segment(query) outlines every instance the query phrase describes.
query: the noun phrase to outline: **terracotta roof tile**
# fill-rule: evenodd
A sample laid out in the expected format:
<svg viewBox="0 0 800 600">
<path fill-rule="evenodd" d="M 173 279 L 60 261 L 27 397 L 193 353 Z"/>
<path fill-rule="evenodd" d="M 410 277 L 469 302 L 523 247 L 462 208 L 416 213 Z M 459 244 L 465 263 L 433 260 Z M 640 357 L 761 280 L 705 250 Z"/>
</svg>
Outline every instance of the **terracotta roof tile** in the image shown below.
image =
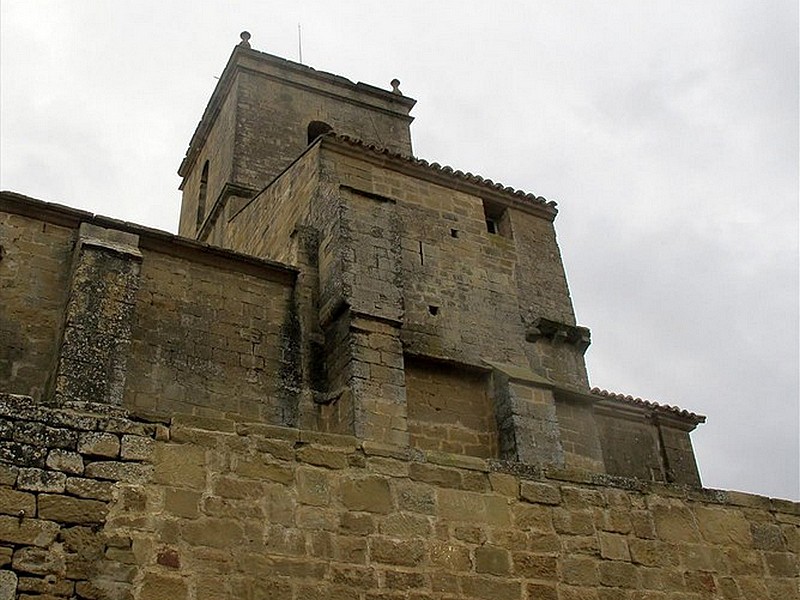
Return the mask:
<svg viewBox="0 0 800 600">
<path fill-rule="evenodd" d="M 625 395 L 602 389 L 596 387 L 591 389 L 591 394 L 601 398 L 608 399 L 638 407 L 647 408 L 658 412 L 667 413 L 698 423 L 702 423 L 706 421 L 706 417 L 677 407 L 661 404 L 629 395 Z"/>
<path fill-rule="evenodd" d="M 369 151 L 376 154 L 380 154 L 437 172 L 460 180 L 479 185 L 513 196 L 522 201 L 539 205 L 549 210 L 554 214 L 557 212 L 557 202 L 549 201 L 545 198 L 499 183 L 472 173 L 454 169 L 447 165 L 441 165 L 436 162 L 429 162 L 423 159 L 394 152 L 386 148 L 366 142 L 358 138 L 343 134 L 332 132 L 325 135 L 325 136 Z"/>
</svg>

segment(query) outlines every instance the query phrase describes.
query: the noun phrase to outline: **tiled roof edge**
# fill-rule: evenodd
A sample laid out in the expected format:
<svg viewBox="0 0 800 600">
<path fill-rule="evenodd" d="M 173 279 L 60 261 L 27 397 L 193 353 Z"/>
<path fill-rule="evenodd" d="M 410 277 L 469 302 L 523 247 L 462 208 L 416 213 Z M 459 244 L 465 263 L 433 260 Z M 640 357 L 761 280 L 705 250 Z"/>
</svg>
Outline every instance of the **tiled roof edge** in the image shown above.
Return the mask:
<svg viewBox="0 0 800 600">
<path fill-rule="evenodd" d="M 447 165 L 441 165 L 436 162 L 429 162 L 423 159 L 398 153 L 381 146 L 375 145 L 345 134 L 332 132 L 322 136 L 341 142 L 370 151 L 370 152 L 430 170 L 439 174 L 469 183 L 485 187 L 493 191 L 514 197 L 518 201 L 532 204 L 542 208 L 555 215 L 557 211 L 557 202 L 549 201 L 544 197 L 513 188 L 472 173 L 454 169 Z"/>
<path fill-rule="evenodd" d="M 691 421 L 697 424 L 702 423 L 706 421 L 706 416 L 697 414 L 693 412 L 673 406 L 658 403 L 629 395 L 625 395 L 595 387 L 591 389 L 591 394 L 600 398 L 619 402 L 634 406 L 645 408 L 675 416 Z"/>
</svg>

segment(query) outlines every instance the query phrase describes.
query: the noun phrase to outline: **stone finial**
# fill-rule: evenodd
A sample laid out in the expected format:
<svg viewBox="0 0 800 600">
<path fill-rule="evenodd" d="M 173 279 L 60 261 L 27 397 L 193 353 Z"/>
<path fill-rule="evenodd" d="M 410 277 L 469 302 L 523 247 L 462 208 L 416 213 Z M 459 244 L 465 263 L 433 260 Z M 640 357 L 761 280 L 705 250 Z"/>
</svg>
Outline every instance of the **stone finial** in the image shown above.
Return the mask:
<svg viewBox="0 0 800 600">
<path fill-rule="evenodd" d="M 395 78 L 389 83 L 392 87 L 392 93 L 400 95 L 402 95 L 402 93 L 399 87 L 400 83 L 399 79 Z"/>
<path fill-rule="evenodd" d="M 249 41 L 251 37 L 251 34 L 247 31 L 242 31 L 240 34 L 241 41 L 239 45 L 244 47 L 249 48 L 251 47 Z"/>
</svg>

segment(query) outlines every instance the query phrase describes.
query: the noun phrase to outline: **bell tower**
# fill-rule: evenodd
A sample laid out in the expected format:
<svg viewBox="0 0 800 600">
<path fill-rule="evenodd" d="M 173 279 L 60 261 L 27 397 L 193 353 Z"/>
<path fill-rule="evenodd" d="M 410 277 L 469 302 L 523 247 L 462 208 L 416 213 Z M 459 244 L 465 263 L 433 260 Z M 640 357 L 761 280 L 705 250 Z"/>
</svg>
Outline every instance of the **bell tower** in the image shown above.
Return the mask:
<svg viewBox="0 0 800 600">
<path fill-rule="evenodd" d="M 241 41 L 234 49 L 194 133 L 178 172 L 182 179 L 180 188 L 183 192 L 179 230 L 180 235 L 214 243 L 208 236 L 219 216 L 230 216 L 292 163 L 318 136 L 332 131 L 347 135 L 402 155 L 412 155 L 410 124 L 413 119 L 409 114 L 416 101 L 401 94 L 398 80 L 393 80 L 391 91 L 323 72 L 304 65 L 252 49 L 249 42 L 250 34 L 242 31 Z"/>
</svg>

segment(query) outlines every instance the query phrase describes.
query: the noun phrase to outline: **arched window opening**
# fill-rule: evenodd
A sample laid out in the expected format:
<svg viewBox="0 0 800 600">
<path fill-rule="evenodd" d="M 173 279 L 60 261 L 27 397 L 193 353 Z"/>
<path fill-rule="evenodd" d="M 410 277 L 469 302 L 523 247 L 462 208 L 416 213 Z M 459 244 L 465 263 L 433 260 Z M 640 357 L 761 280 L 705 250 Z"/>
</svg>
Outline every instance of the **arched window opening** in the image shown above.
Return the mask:
<svg viewBox="0 0 800 600">
<path fill-rule="evenodd" d="M 209 166 L 209 161 L 206 160 L 203 167 L 201 175 L 199 192 L 197 210 L 197 218 L 196 229 L 199 230 L 204 222 L 206 214 L 206 202 L 208 182 Z"/>
<path fill-rule="evenodd" d="M 307 143 L 310 144 L 320 136 L 328 133 L 334 129 L 331 126 L 324 122 L 320 121 L 311 121 L 308 126 L 307 133 Z"/>
</svg>

